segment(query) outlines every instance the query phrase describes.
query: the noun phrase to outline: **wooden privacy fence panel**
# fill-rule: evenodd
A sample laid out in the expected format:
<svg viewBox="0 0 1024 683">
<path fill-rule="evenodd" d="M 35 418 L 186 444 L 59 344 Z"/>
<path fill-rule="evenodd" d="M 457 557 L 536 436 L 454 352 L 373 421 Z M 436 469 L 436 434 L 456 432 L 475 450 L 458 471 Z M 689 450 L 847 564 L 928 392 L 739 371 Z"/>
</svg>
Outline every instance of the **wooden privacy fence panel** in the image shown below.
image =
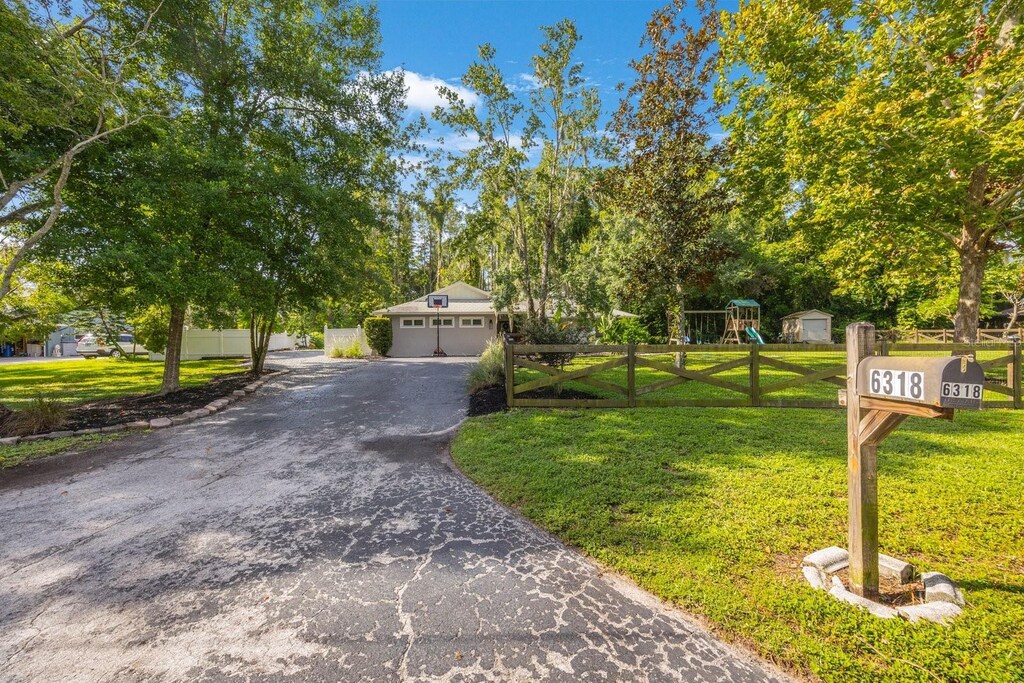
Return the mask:
<svg viewBox="0 0 1024 683">
<path fill-rule="evenodd" d="M 603 407 L 608 408 L 678 406 L 713 407 L 805 407 L 838 408 L 837 390 L 846 386 L 846 358 L 844 345 L 585 345 L 505 345 L 506 397 L 509 407 Z M 880 344 L 879 355 L 941 355 L 973 353 L 986 372 L 986 407 L 1024 408 L 1022 400 L 1021 344 L 970 345 L 925 343 L 917 344 Z M 562 368 L 544 363 L 546 353 L 549 359 L 561 354 L 577 354 Z M 564 389 L 587 392 L 593 396 L 585 398 L 561 395 Z"/>
</svg>

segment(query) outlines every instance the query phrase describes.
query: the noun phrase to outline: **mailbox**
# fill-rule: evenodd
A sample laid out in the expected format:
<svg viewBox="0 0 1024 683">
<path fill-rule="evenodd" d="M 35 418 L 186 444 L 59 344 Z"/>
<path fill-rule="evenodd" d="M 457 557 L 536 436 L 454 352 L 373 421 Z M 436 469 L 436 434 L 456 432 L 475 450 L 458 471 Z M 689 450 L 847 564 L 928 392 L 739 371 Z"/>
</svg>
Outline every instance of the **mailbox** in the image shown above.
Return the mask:
<svg viewBox="0 0 1024 683">
<path fill-rule="evenodd" d="M 858 391 L 861 396 L 907 402 L 942 408 L 981 409 L 984 391 L 984 371 L 979 364 L 967 356 L 943 357 L 907 357 L 873 356 L 862 359 L 858 365 Z"/>
</svg>

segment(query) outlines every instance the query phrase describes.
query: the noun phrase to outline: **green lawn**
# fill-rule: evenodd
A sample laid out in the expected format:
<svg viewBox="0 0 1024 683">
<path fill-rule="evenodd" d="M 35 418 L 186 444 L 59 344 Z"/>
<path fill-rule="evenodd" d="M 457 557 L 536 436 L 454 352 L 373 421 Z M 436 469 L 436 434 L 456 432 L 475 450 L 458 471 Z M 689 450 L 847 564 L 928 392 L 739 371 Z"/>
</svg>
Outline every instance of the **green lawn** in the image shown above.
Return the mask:
<svg viewBox="0 0 1024 683">
<path fill-rule="evenodd" d="M 834 383 L 818 381 L 772 391 L 772 385 L 799 378 L 798 374 L 769 365 L 765 359 L 774 359 L 818 371 L 836 367 L 845 367 L 845 352 L 804 352 L 762 351 L 760 368 L 762 399 L 766 402 L 774 400 L 835 401 L 839 387 Z M 643 394 L 641 399 L 685 399 L 690 400 L 745 399 L 745 394 L 725 388 L 694 381 L 687 381 L 681 384 Z M 693 350 L 687 352 L 686 367 L 691 370 L 703 371 L 724 362 L 748 357 L 748 352 L 707 352 Z M 714 378 L 731 383 L 741 389 L 750 390 L 750 369 L 746 365 L 715 374 Z M 636 384 L 638 388 L 672 378 L 660 370 L 637 366 L 636 371 Z M 625 387 L 627 383 L 627 369 L 624 365 L 593 374 L 593 378 Z M 565 387 L 587 392 L 600 398 L 621 399 L 623 394 L 575 381 L 565 382 Z M 608 361 L 614 356 L 578 356 L 565 369 L 572 370 Z M 539 371 L 517 367 L 515 374 L 516 385 L 544 377 Z M 1007 350 L 985 350 L 978 351 L 978 361 L 992 360 L 1007 355 Z M 1006 382 L 1006 366 L 1002 365 L 985 370 L 988 378 Z M 664 365 L 671 365 L 674 359 L 670 354 L 643 356 Z M 948 351 L 897 353 L 892 355 L 949 356 Z M 1006 396 L 986 389 L 985 401 L 1011 400 Z"/>
<path fill-rule="evenodd" d="M 950 627 L 880 620 L 808 587 L 798 572 L 802 556 L 827 545 L 845 546 L 846 514 L 845 412 L 825 410 L 663 408 L 659 409 L 568 411 L 519 410 L 467 420 L 452 447 L 453 458 L 471 478 L 545 528 L 663 598 L 707 619 L 716 631 L 730 640 L 749 644 L 768 659 L 829 681 L 1022 681 L 1024 673 L 1024 412 L 995 410 L 958 414 L 955 423 L 911 418 L 879 449 L 880 540 L 882 551 L 911 561 L 922 571 L 943 571 L 963 587 L 969 605 Z"/>
<path fill-rule="evenodd" d="M 160 388 L 164 363 L 145 360 L 92 359 L 93 360 L 43 362 L 0 366 L 0 403 L 15 410 L 25 406 L 33 399 L 39 396 L 58 399 L 71 404 L 79 404 L 131 394 L 153 393 Z M 202 385 L 219 375 L 244 371 L 237 358 L 212 360 L 186 361 L 181 363 L 181 387 Z"/>
</svg>

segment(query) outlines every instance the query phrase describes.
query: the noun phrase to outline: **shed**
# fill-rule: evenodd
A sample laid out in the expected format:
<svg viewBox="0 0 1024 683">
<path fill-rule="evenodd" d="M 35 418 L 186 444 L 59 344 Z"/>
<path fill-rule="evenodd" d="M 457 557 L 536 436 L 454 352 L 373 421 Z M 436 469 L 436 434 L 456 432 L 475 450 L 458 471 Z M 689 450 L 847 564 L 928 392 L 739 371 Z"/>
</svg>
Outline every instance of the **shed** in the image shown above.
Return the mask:
<svg viewBox="0 0 1024 683">
<path fill-rule="evenodd" d="M 832 315 L 816 309 L 810 309 L 793 313 L 782 318 L 782 336 L 788 343 L 832 343 Z"/>
</svg>

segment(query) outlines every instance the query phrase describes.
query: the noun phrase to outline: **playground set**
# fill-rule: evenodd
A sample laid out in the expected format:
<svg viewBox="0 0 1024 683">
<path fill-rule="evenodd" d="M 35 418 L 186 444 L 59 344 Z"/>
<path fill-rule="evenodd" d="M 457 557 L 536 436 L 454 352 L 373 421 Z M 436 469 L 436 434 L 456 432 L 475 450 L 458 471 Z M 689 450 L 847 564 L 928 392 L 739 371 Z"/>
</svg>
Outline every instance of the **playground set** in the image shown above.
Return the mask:
<svg viewBox="0 0 1024 683">
<path fill-rule="evenodd" d="M 703 344 L 754 343 L 760 345 L 766 344 L 760 333 L 761 323 L 760 306 L 757 301 L 750 299 L 735 299 L 730 301 L 724 310 L 700 310 L 686 311 L 684 318 L 684 343 Z"/>
</svg>

